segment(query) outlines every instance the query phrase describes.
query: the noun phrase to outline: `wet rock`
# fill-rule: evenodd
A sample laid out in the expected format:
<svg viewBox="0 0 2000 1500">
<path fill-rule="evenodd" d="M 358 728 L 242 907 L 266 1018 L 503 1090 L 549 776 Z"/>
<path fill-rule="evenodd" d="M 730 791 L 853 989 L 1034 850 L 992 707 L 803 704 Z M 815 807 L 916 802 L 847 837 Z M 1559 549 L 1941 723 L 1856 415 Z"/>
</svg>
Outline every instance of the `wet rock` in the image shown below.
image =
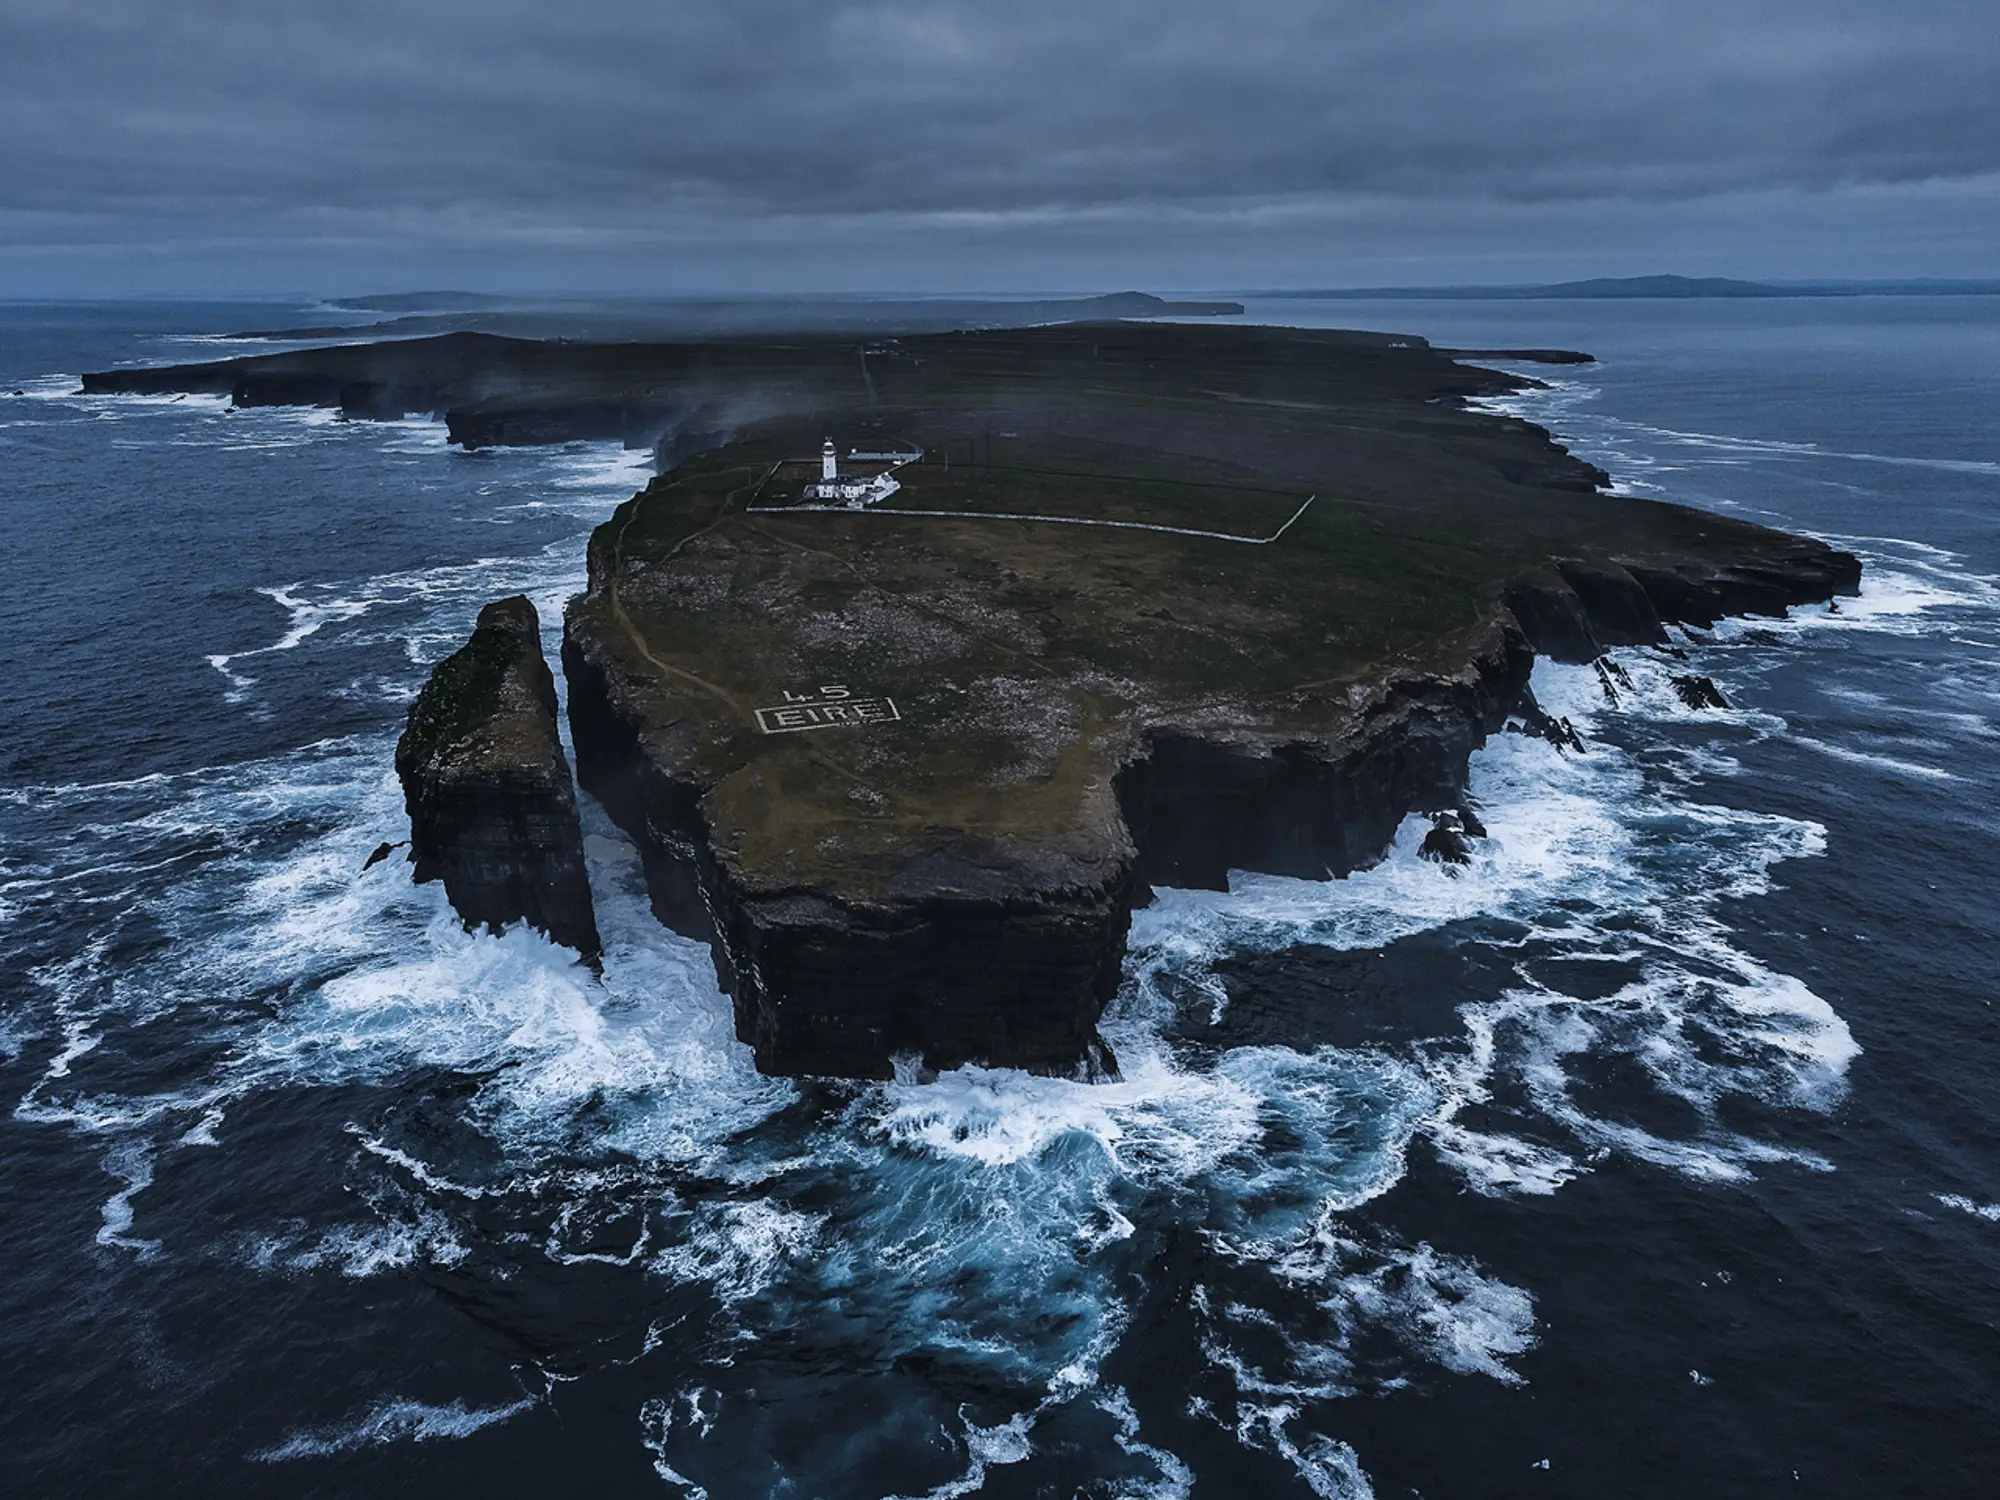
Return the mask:
<svg viewBox="0 0 2000 1500">
<path fill-rule="evenodd" d="M 1419 847 L 1419 857 L 1450 867 L 1464 866 L 1470 863 L 1472 853 L 1469 834 L 1457 812 L 1446 812 L 1434 816 L 1433 826 Z"/>
<path fill-rule="evenodd" d="M 1505 595 L 1505 601 L 1537 653 L 1559 661 L 1579 663 L 1596 659 L 1603 652 L 1579 596 L 1553 568 L 1542 568 L 1516 580 Z"/>
<path fill-rule="evenodd" d="M 1727 616 L 1784 616 L 1790 606 L 1858 592 L 1861 565 L 1851 554 L 1838 552 L 1804 538 L 1792 537 L 1758 555 L 1713 562 L 1691 557 L 1668 562 L 1656 559 L 1630 562 L 1625 568 L 1644 590 L 1660 618 L 1705 627 Z"/>
<path fill-rule="evenodd" d="M 1709 677 L 1690 674 L 1677 674 L 1670 679 L 1678 696 L 1687 707 L 1695 709 L 1726 709 L 1730 706 L 1719 689 Z"/>
<path fill-rule="evenodd" d="M 407 847 L 407 840 L 393 843 L 387 842 L 380 843 L 365 860 L 362 868 L 364 873 L 385 859 L 397 849 Z"/>
<path fill-rule="evenodd" d="M 557 730 L 557 703 L 551 674 L 541 651 L 537 615 L 527 598 L 517 596 L 486 606 L 468 645 L 439 664 L 411 709 L 395 758 L 411 821 L 411 848 L 416 880 L 443 879 L 448 897 L 467 926 L 494 930 L 524 920 L 593 961 L 601 950 L 583 856 L 575 792 Z"/>
<path fill-rule="evenodd" d="M 1615 708 L 1620 702 L 1620 690 L 1631 692 L 1632 686 L 1630 678 L 1621 665 L 1608 656 L 1600 656 L 1593 664 L 1602 690 L 1608 703 Z"/>
<path fill-rule="evenodd" d="M 1585 745 L 1567 717 L 1557 719 L 1546 712 L 1535 697 L 1531 688 L 1524 691 L 1507 726 L 1510 730 L 1546 740 L 1560 751 L 1584 752 Z"/>
<path fill-rule="evenodd" d="M 1565 560 L 1557 564 L 1557 572 L 1577 596 L 1597 640 L 1605 647 L 1624 645 L 1654 645 L 1667 640 L 1659 613 L 1642 584 L 1627 567 L 1611 562 Z"/>
</svg>

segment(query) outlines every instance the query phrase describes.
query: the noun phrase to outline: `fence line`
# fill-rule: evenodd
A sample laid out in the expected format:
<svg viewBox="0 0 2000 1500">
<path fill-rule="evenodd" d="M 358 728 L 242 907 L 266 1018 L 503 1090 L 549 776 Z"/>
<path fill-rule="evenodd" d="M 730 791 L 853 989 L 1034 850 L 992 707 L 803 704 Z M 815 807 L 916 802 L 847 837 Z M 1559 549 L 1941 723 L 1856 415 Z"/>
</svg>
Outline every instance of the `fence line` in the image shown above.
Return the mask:
<svg viewBox="0 0 2000 1500">
<path fill-rule="evenodd" d="M 980 511 L 943 511 L 891 508 L 875 509 L 833 505 L 804 504 L 787 506 L 747 507 L 747 513 L 782 515 L 804 512 L 968 519 L 994 519 L 1140 530 L 1265 546 L 1276 541 L 1300 518 L 1317 497 L 1314 492 L 1268 537 L 1248 537 L 1235 534 L 1130 521 L 1088 519 L 1073 517 Z"/>
</svg>

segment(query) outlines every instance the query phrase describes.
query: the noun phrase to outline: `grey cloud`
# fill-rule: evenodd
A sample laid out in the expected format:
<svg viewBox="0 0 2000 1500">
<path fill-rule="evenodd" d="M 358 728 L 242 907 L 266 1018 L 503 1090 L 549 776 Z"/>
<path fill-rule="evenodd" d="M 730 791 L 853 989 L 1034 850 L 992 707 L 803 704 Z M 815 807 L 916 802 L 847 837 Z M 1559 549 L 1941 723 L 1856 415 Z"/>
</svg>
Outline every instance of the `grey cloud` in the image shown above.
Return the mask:
<svg viewBox="0 0 2000 1500">
<path fill-rule="evenodd" d="M 1204 224 L 1213 236 L 1370 203 L 1421 220 L 1423 204 L 1635 203 L 1974 182 L 2000 170 L 2000 31 L 1987 4 L 1805 0 L 1616 4 L 1601 0 L 1412 0 L 1405 4 L 1066 0 L 818 5 L 786 0 L 692 3 L 359 0 L 337 5 L 238 0 L 0 0 L 0 239 L 16 246 L 211 243 L 592 247 L 922 233 L 937 239 L 1053 233 L 1131 242 Z"/>
</svg>

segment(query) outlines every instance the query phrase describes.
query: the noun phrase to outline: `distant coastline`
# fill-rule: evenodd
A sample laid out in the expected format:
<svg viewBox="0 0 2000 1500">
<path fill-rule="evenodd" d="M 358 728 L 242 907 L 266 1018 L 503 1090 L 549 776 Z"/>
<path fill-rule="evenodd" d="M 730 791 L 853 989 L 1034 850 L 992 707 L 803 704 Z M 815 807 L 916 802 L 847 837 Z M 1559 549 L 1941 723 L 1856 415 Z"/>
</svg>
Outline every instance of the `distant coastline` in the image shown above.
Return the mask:
<svg viewBox="0 0 2000 1500">
<path fill-rule="evenodd" d="M 1108 319 L 1241 317 L 1245 305 L 1233 300 L 1168 300 L 1138 290 L 1070 298 L 895 298 L 855 296 L 671 297 L 501 296 L 451 291 L 429 291 L 348 298 L 323 305 L 343 312 L 371 314 L 371 320 L 243 331 L 227 337 L 250 340 L 416 337 L 472 331 L 528 339 L 615 340 L 792 335 L 801 332 L 868 332 L 889 335 Z"/>
<path fill-rule="evenodd" d="M 1696 278 L 1674 275 L 1598 278 L 1543 284 L 1350 287 L 1327 289 L 1274 289 L 1245 294 L 1264 299 L 1387 300 L 1736 299 L 1817 298 L 1834 297 L 2000 295 L 2000 278 L 1980 279 L 1815 280 L 1792 282 L 1763 282 L 1718 277 Z"/>
</svg>

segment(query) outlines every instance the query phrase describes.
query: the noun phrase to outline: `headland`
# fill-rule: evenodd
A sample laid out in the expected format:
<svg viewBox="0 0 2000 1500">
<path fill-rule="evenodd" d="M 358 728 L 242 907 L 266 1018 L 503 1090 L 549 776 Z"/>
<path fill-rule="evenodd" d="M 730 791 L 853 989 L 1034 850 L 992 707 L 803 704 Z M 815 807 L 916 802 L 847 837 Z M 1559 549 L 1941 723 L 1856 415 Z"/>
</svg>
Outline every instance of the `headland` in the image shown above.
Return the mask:
<svg viewBox="0 0 2000 1500">
<path fill-rule="evenodd" d="M 1535 653 L 1589 661 L 1611 646 L 1665 642 L 1665 624 L 1783 610 L 1857 588 L 1857 561 L 1818 542 L 1698 510 L 1606 493 L 1607 477 L 1532 424 L 1467 404 L 1532 382 L 1459 362 L 1415 338 L 1306 330 L 1109 323 L 875 339 L 825 336 L 696 344 L 540 345 L 468 334 L 87 378 L 93 389 L 230 390 L 241 404 L 308 399 L 362 415 L 438 410 L 465 443 L 614 435 L 658 446 L 664 472 L 593 534 L 586 591 L 566 611 L 563 656 L 578 777 L 639 844 L 662 920 L 707 938 L 759 1066 L 774 1073 L 877 1077 L 976 1062 L 1101 1075 L 1116 1069 L 1096 1025 L 1117 984 L 1131 910 L 1157 885 L 1220 885 L 1234 869 L 1335 878 L 1377 859 L 1407 813 L 1432 812 L 1461 842 L 1480 826 L 1465 804 L 1468 755 L 1509 723 L 1546 727 L 1527 685 Z M 894 491 L 849 505 L 811 497 L 827 437 L 858 472 L 894 463 Z"/>
</svg>

